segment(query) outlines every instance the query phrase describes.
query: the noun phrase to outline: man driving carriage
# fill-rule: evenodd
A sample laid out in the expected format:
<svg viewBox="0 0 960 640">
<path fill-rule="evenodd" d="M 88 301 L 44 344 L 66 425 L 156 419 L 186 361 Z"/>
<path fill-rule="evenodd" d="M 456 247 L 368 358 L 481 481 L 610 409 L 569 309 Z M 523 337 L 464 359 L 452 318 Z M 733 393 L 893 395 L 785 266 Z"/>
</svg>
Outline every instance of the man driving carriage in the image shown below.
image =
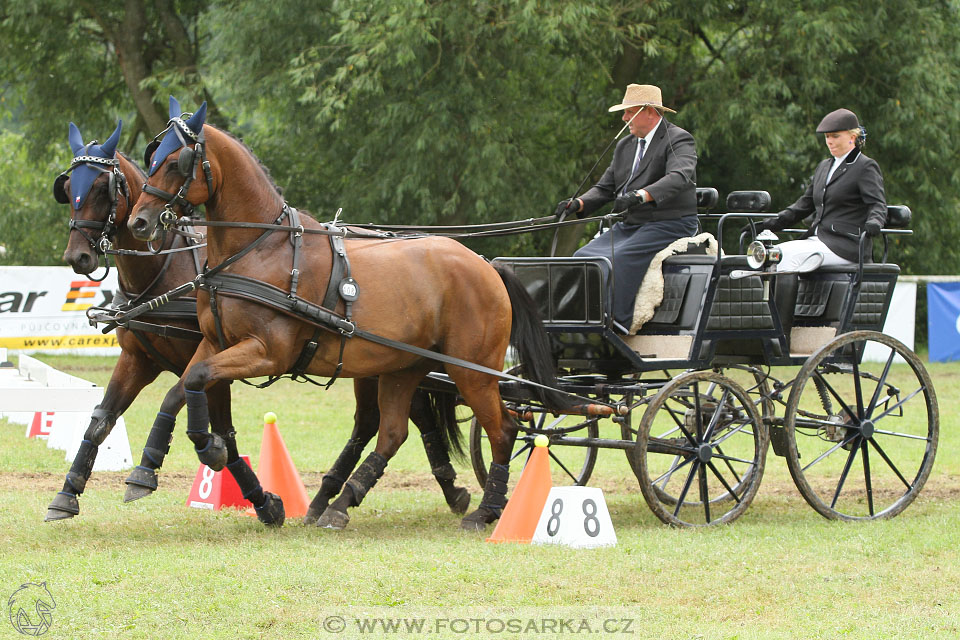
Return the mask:
<svg viewBox="0 0 960 640">
<path fill-rule="evenodd" d="M 623 111 L 622 120 L 628 123 L 630 133 L 617 144 L 612 161 L 598 182 L 582 196 L 559 202 L 556 215 L 574 214 L 581 218 L 609 202 L 614 200 L 614 212 L 623 212 L 625 217 L 608 231 L 577 250 L 574 255 L 578 257 L 606 257 L 611 260 L 614 297 L 613 307 L 614 321 L 623 327 L 631 327 L 636 294 L 650 263 L 656 254 L 677 239 L 694 235 L 697 230 L 696 173 L 697 157 L 693 135 L 664 119 L 664 112 L 677 113 L 663 104 L 660 87 L 651 85 L 629 84 L 621 103 L 611 106 L 609 112 Z"/>
</svg>

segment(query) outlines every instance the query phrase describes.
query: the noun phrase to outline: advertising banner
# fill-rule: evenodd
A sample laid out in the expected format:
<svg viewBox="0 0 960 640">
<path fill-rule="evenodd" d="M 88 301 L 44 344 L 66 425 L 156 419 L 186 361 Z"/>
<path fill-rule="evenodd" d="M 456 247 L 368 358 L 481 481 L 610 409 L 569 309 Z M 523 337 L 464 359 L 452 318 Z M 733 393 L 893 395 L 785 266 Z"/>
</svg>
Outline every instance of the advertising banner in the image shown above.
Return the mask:
<svg viewBox="0 0 960 640">
<path fill-rule="evenodd" d="M 110 304 L 118 287 L 116 269 L 101 283 L 75 273 L 70 267 L 0 266 L 0 347 L 27 353 L 45 352 L 96 355 L 118 355 L 120 350 L 114 333 L 102 334 L 99 329 L 89 325 L 85 311 L 92 306 L 104 306 Z"/>
<path fill-rule="evenodd" d="M 934 283 L 927 283 L 928 315 L 929 356 L 930 361 L 947 361 L 960 360 L 960 282 L 952 282 Z"/>
</svg>

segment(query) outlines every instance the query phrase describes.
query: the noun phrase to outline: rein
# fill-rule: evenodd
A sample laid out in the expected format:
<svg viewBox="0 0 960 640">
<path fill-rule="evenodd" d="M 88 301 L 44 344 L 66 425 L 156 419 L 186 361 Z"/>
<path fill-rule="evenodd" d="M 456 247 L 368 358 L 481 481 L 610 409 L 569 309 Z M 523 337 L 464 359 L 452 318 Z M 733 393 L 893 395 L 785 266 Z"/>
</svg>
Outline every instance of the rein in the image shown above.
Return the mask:
<svg viewBox="0 0 960 640">
<path fill-rule="evenodd" d="M 353 239 L 413 239 L 431 236 L 447 237 L 451 239 L 516 235 L 543 230 L 556 229 L 568 226 L 587 224 L 591 222 L 617 220 L 622 218 L 622 214 L 608 214 L 573 220 L 545 222 L 551 220 L 555 220 L 553 216 L 500 223 L 491 223 L 471 225 L 443 226 L 383 225 L 369 223 L 348 223 L 341 227 L 312 229 L 302 227 L 292 228 L 286 225 L 237 221 L 233 222 L 181 218 L 176 224 L 182 226 L 239 228 L 286 231 L 292 233 L 330 235 Z M 455 232 L 455 230 L 482 229 L 479 231 Z"/>
</svg>

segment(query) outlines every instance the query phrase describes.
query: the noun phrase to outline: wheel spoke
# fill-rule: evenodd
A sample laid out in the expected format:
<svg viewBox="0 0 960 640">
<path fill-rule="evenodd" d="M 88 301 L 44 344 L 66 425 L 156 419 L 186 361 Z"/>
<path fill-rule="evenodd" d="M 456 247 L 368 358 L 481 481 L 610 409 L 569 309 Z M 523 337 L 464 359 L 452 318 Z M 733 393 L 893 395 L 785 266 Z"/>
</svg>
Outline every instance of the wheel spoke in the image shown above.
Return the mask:
<svg viewBox="0 0 960 640">
<path fill-rule="evenodd" d="M 532 448 L 532 443 L 527 440 L 520 449 L 514 452 L 510 459 L 510 463 L 517 458 L 523 453 L 528 450 Z"/>
<path fill-rule="evenodd" d="M 865 484 L 866 489 L 869 513 L 871 517 L 875 515 L 872 485 L 869 460 L 869 450 L 867 442 L 867 439 L 863 439 L 860 444 L 861 449 Z"/>
<path fill-rule="evenodd" d="M 668 408 L 669 414 L 673 417 L 676 422 L 679 429 L 685 436 L 692 446 L 696 447 L 699 443 L 697 439 L 690 433 L 683 422 L 684 421 L 677 421 L 676 417 L 672 409 Z M 684 412 L 684 417 L 686 413 Z"/>
<path fill-rule="evenodd" d="M 707 465 L 721 483 L 738 504 L 742 501 L 740 498 L 732 487 L 728 484 L 714 464 L 708 461 Z M 739 483 L 741 479 L 737 478 L 737 482 Z"/>
<path fill-rule="evenodd" d="M 716 454 L 713 456 L 724 460 L 726 466 L 733 475 L 738 483 L 742 480 L 739 475 L 733 467 L 730 461 L 740 461 L 752 467 L 753 462 L 751 461 L 741 460 L 726 456 L 718 444 L 716 448 Z"/>
<path fill-rule="evenodd" d="M 707 484 L 707 478 L 705 464 L 700 464 L 698 471 L 698 476 L 701 501 L 704 507 L 705 520 L 708 524 L 711 522 L 710 509 L 710 502 Z"/>
<path fill-rule="evenodd" d="M 713 435 L 717 424 L 730 395 L 729 390 L 725 389 L 724 390 L 712 416 L 703 438 L 704 442 L 709 442 Z"/>
<path fill-rule="evenodd" d="M 860 355 L 855 347 L 855 352 L 853 360 L 853 384 L 857 407 L 857 413 L 858 421 L 861 420 L 864 415 L 863 397 L 859 366 Z M 858 351 L 862 352 L 862 348 Z"/>
<path fill-rule="evenodd" d="M 877 429 L 873 434 L 879 434 L 886 435 L 903 438 L 919 440 L 930 442 L 930 438 L 927 436 L 922 436 L 884 430 Z"/>
<path fill-rule="evenodd" d="M 841 407 L 851 418 L 858 419 L 858 415 L 853 412 L 842 398 L 819 371 L 815 371 L 814 375 L 821 380 L 824 385 L 830 393 L 837 401 L 841 406 Z"/>
<path fill-rule="evenodd" d="M 754 462 L 748 459 L 740 458 L 733 456 L 729 456 L 714 452 L 713 457 L 714 458 L 720 459 L 725 461 L 742 463 L 743 464 L 752 465 Z"/>
<path fill-rule="evenodd" d="M 874 420 L 875 423 L 890 414 L 897 409 L 901 407 L 919 393 L 924 391 L 924 387 L 920 387 L 898 402 L 889 408 L 876 418 Z"/>
<path fill-rule="evenodd" d="M 555 461 L 568 476 L 573 480 L 575 484 L 578 482 L 578 477 L 568 469 L 566 465 L 548 448 L 548 452 L 551 459 Z"/>
<path fill-rule="evenodd" d="M 696 459 L 692 458 L 687 458 L 686 460 L 670 469 L 651 482 L 651 484 L 655 485 L 659 483 L 661 484 L 661 488 L 665 489 L 666 485 L 673 473 L 681 469 L 688 464 L 692 463 Z"/>
<path fill-rule="evenodd" d="M 835 508 L 836 503 L 843 488 L 848 474 L 856 455 L 856 453 L 859 447 L 855 445 L 850 451 L 839 480 L 832 500 L 830 506 L 831 509 Z"/>
<path fill-rule="evenodd" d="M 714 446 L 718 446 L 738 433 L 743 433 L 747 425 L 752 425 L 752 422 L 744 422 L 737 426 L 712 443 Z M 752 430 L 745 433 L 751 437 L 755 435 Z"/>
<path fill-rule="evenodd" d="M 896 351 L 891 348 L 891 353 L 887 359 L 882 372 L 877 381 L 877 384 L 869 405 L 866 410 L 865 415 L 868 419 L 871 418 L 872 414 L 876 407 L 882 389 L 889 374 L 891 366 L 896 355 Z"/>
<path fill-rule="evenodd" d="M 682 464 L 678 464 L 683 458 L 679 456 L 675 456 L 670 468 L 656 480 L 651 484 L 657 484 L 662 478 L 662 482 L 660 485 L 661 489 L 665 489 L 671 478 L 674 472 L 682 466 Z"/>
<path fill-rule="evenodd" d="M 677 517 L 682 506 L 687 493 L 691 487 L 694 477 L 697 472 L 699 465 L 698 461 L 694 460 L 689 474 L 685 482 L 680 495 L 677 500 L 676 507 L 673 513 L 673 517 Z"/>
<path fill-rule="evenodd" d="M 805 472 L 843 446 L 853 441 L 857 436 L 856 434 L 843 441 L 838 443 L 822 454 L 810 463 L 801 469 Z"/>
<path fill-rule="evenodd" d="M 876 441 L 872 437 L 869 441 L 883 459 L 894 473 L 909 490 L 912 488 L 911 484 L 907 481 L 896 466 L 890 459 Z"/>
</svg>

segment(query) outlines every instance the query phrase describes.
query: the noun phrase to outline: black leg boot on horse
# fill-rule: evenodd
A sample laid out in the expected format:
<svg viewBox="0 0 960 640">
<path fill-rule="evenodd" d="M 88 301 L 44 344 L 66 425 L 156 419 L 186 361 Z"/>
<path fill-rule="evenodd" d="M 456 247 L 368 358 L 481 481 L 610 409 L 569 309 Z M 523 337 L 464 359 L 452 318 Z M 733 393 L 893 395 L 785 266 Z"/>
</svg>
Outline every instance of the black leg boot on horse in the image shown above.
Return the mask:
<svg viewBox="0 0 960 640">
<path fill-rule="evenodd" d="M 477 509 L 461 521 L 461 528 L 467 531 L 483 531 L 487 525 L 499 519 L 507 502 L 506 494 L 509 477 L 509 470 L 508 466 L 491 462 L 488 473 L 481 502 Z"/>
<path fill-rule="evenodd" d="M 347 481 L 340 495 L 323 513 L 317 521 L 318 527 L 341 530 L 345 528 L 349 521 L 348 508 L 359 506 L 369 491 L 377 482 L 384 472 L 387 465 L 387 459 L 373 450 Z"/>
<path fill-rule="evenodd" d="M 157 471 L 162 467 L 164 458 L 168 454 L 173 435 L 176 417 L 161 410 L 156 417 L 143 450 L 140 463 L 134 469 L 125 481 L 127 486 L 124 497 L 124 502 L 131 502 L 149 495 L 158 489 Z"/>
<path fill-rule="evenodd" d="M 250 501 L 253 505 L 259 521 L 268 526 L 281 527 L 285 520 L 285 513 L 281 497 L 271 492 L 263 490 L 259 480 L 249 465 L 239 456 L 234 434 L 232 430 L 224 439 L 228 454 L 227 469 L 233 476 L 241 490 L 243 498 Z"/>
<path fill-rule="evenodd" d="M 455 415 L 455 397 L 451 394 L 429 392 L 418 389 L 411 404 L 410 419 L 420 429 L 426 454 L 432 471 L 452 512 L 462 515 L 469 506 L 470 496 L 466 488 L 455 486 L 456 473 L 450 463 L 449 450 L 452 446 L 457 452 L 461 451 L 458 428 Z M 354 391 L 357 404 L 354 421 L 354 428 L 350 438 L 334 464 L 323 477 L 320 489 L 311 502 L 302 522 L 306 525 L 313 525 L 335 497 L 340 493 L 347 479 L 357 466 L 364 449 L 379 429 L 380 414 L 377 405 L 377 383 L 375 377 L 354 380 Z"/>
<path fill-rule="evenodd" d="M 439 429 L 424 433 L 420 433 L 431 470 L 444 495 L 446 501 L 451 511 L 455 514 L 465 514 L 470 504 L 470 494 L 467 489 L 456 485 L 457 474 L 450 461 L 447 446 Z"/>
<path fill-rule="evenodd" d="M 92 413 L 91 420 L 70 470 L 67 475 L 62 489 L 55 497 L 49 506 L 45 521 L 54 521 L 69 518 L 79 514 L 78 496 L 83 493 L 86 483 L 92 472 L 99 446 L 111 431 L 117 419 L 117 415 L 97 406 Z"/>
<path fill-rule="evenodd" d="M 355 422 L 354 432 L 330 470 L 323 476 L 320 489 L 310 504 L 307 512 L 302 521 L 304 525 L 314 525 L 328 507 L 330 502 L 339 494 L 351 472 L 355 469 L 365 447 L 376 432 L 376 424 L 372 434 L 358 437 L 359 422 Z"/>
<path fill-rule="evenodd" d="M 227 450 L 223 438 L 218 434 L 209 432 L 210 421 L 207 398 L 205 392 L 201 390 L 184 389 L 188 414 L 187 428 L 186 432 L 193 443 L 199 460 L 214 471 L 220 471 L 225 467 L 227 460 Z"/>
</svg>

